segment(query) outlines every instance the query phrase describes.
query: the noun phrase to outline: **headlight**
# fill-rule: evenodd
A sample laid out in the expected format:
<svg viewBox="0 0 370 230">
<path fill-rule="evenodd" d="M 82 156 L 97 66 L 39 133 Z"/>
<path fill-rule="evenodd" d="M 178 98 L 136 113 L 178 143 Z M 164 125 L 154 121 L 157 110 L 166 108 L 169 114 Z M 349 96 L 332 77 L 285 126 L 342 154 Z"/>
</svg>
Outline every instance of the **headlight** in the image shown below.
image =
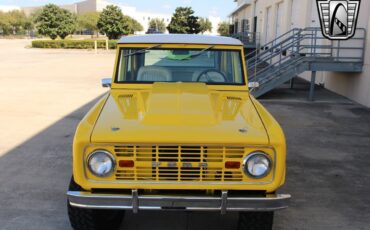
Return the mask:
<svg viewBox="0 0 370 230">
<path fill-rule="evenodd" d="M 92 173 L 96 176 L 101 177 L 106 177 L 112 174 L 115 168 L 115 161 L 113 155 L 106 151 L 102 150 L 97 150 L 90 154 L 88 158 L 88 167 L 91 172 Z"/>
<path fill-rule="evenodd" d="M 258 179 L 267 176 L 271 169 L 272 165 L 271 166 L 271 161 L 268 155 L 262 152 L 254 152 L 247 156 L 244 161 L 243 166 L 243 170 L 245 174 L 254 178 Z"/>
</svg>

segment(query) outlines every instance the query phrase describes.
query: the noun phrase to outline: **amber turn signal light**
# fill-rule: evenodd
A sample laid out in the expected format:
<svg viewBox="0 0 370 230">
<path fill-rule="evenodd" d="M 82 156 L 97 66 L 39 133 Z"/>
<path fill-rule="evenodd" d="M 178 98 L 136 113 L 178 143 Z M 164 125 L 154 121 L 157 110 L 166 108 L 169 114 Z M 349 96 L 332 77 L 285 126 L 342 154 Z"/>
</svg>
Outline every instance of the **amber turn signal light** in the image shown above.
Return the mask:
<svg viewBox="0 0 370 230">
<path fill-rule="evenodd" d="M 135 165 L 133 160 L 120 160 L 119 162 L 119 166 L 123 168 L 131 168 L 135 166 L 133 165 Z"/>
<path fill-rule="evenodd" d="M 228 169 L 239 169 L 241 167 L 241 163 L 239 162 L 227 161 L 229 162 L 225 162 L 225 168 Z"/>
</svg>

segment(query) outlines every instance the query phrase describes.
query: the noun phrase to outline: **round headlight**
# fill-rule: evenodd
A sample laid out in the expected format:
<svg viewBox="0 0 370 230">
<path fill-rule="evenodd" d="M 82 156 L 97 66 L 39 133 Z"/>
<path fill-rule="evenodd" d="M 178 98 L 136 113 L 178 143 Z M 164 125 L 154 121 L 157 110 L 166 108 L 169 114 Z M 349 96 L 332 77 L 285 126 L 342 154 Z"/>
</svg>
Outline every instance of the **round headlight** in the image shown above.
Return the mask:
<svg viewBox="0 0 370 230">
<path fill-rule="evenodd" d="M 244 161 L 243 168 L 245 174 L 254 178 L 262 178 L 266 176 L 267 176 L 271 169 L 272 165 L 271 166 L 271 161 L 268 155 L 262 152 L 254 152 L 247 156 Z"/>
<path fill-rule="evenodd" d="M 115 168 L 115 161 L 113 155 L 106 151 L 101 150 L 97 150 L 90 154 L 88 158 L 88 167 L 91 172 L 92 173 L 96 176 L 101 177 L 106 177 L 112 174 Z"/>
</svg>

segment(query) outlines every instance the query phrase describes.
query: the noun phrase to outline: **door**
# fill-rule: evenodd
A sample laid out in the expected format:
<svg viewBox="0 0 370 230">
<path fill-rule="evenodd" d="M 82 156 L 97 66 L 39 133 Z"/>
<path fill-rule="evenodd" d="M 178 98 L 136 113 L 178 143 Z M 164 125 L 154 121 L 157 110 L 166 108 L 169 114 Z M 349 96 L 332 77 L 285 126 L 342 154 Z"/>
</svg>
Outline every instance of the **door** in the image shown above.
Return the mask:
<svg viewBox="0 0 370 230">
<path fill-rule="evenodd" d="M 253 16 L 253 32 L 256 33 L 257 31 L 258 16 L 257 15 L 257 7 L 258 1 L 254 1 Z"/>
<path fill-rule="evenodd" d="M 283 31 L 282 25 L 283 27 L 283 3 L 278 3 L 277 5 L 276 12 L 277 10 L 276 15 L 276 38 L 280 36 L 280 34 L 281 36 Z"/>
<path fill-rule="evenodd" d="M 299 26 L 298 21 L 299 23 L 299 6 L 298 1 L 300 0 L 292 0 L 291 5 L 291 29 L 296 28 L 300 27 Z"/>
<path fill-rule="evenodd" d="M 316 2 L 312 2 L 311 11 L 311 27 L 320 27 L 320 21 L 318 13 L 317 5 Z"/>
<path fill-rule="evenodd" d="M 254 18 L 254 27 L 253 32 L 256 33 L 257 33 L 257 28 L 258 18 L 256 15 Z"/>
<path fill-rule="evenodd" d="M 271 37 L 271 32 L 272 16 L 271 7 L 270 7 L 266 9 L 266 15 L 265 32 L 265 43 L 266 43 L 272 40 Z"/>
</svg>

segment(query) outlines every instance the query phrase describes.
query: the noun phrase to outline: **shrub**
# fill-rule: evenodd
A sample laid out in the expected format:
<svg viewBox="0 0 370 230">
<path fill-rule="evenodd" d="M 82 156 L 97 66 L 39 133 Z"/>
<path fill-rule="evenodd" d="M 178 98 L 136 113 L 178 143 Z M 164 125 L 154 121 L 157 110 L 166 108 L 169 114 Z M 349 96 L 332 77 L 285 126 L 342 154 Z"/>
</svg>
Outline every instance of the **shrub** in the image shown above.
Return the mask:
<svg viewBox="0 0 370 230">
<path fill-rule="evenodd" d="M 32 41 L 32 48 L 43 48 L 62 49 L 94 49 L 95 45 L 93 40 L 34 40 L 36 41 Z M 98 40 L 97 45 L 99 49 L 105 49 L 106 47 L 106 41 L 104 40 Z M 111 49 L 115 49 L 117 46 L 117 41 L 115 40 L 110 40 L 108 44 L 110 50 Z"/>
</svg>

